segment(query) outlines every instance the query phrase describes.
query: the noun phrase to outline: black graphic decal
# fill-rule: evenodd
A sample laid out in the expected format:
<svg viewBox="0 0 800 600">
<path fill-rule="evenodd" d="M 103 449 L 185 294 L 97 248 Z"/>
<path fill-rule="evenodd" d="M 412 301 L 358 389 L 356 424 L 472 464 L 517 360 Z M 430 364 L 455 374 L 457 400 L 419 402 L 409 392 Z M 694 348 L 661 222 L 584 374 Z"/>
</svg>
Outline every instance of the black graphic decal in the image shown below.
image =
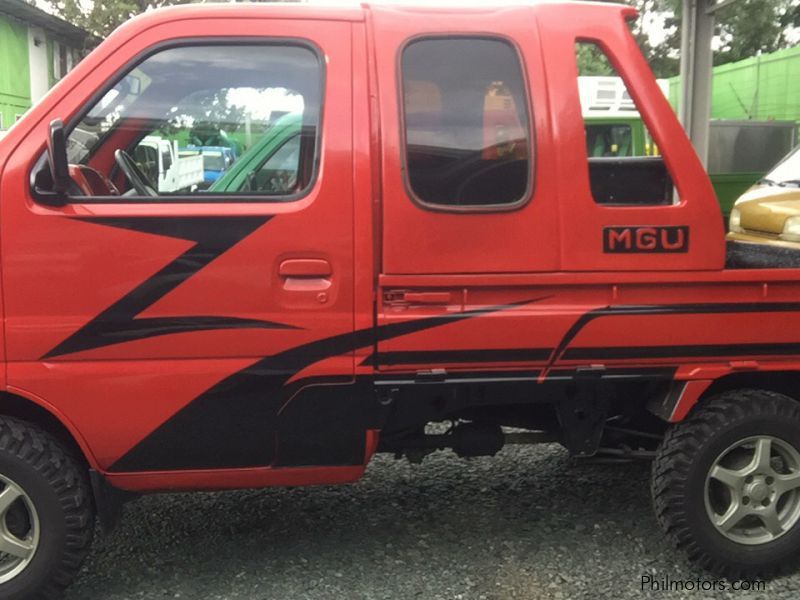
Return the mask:
<svg viewBox="0 0 800 600">
<path fill-rule="evenodd" d="M 552 367 L 564 355 L 565 351 L 576 337 L 588 324 L 597 319 L 608 316 L 658 315 L 681 314 L 716 314 L 766 312 L 800 312 L 800 303 L 765 303 L 717 303 L 657 305 L 612 305 L 588 311 L 578 318 L 566 333 L 552 354 L 549 363 Z"/>
<path fill-rule="evenodd" d="M 114 472 L 252 467 L 272 465 L 274 457 L 274 436 L 279 426 L 278 417 L 287 400 L 285 386 L 289 379 L 304 368 L 322 360 L 382 341 L 539 301 L 544 297 L 512 304 L 488 307 L 463 312 L 428 317 L 359 330 L 308 343 L 262 359 L 251 366 L 226 378 L 199 396 L 145 438 L 111 467 Z"/>
<path fill-rule="evenodd" d="M 88 222 L 158 235 L 183 239 L 195 242 L 192 247 L 98 315 L 80 329 L 47 353 L 43 359 L 120 343 L 174 333 L 205 330 L 240 328 L 293 329 L 288 325 L 252 319 L 210 316 L 136 318 L 145 310 L 268 221 L 270 217 L 216 217 L 212 218 L 198 217 L 182 218 L 147 217 L 143 218 L 115 218 L 81 219 Z"/>
<path fill-rule="evenodd" d="M 317 362 L 386 340 L 543 300 L 542 297 L 514 304 L 488 307 L 465 312 L 434 316 L 355 331 L 308 343 L 259 360 L 249 367 L 226 378 L 196 398 L 141 441 L 111 467 L 113 472 L 302 465 L 308 465 L 312 454 L 317 457 L 329 450 L 323 442 L 334 438 L 343 445 L 331 464 L 341 464 L 346 454 L 348 464 L 359 464 L 363 456 L 364 430 L 370 426 L 365 420 L 369 408 L 358 399 L 365 397 L 363 384 L 371 390 L 372 382 L 357 381 L 353 384 L 333 378 L 326 384 L 339 386 L 332 402 L 330 396 L 312 391 L 305 393 L 304 382 L 287 383 L 296 373 Z M 584 374 L 577 369 L 559 369 L 554 366 L 562 357 L 588 356 L 595 351 L 612 359 L 616 349 L 568 348 L 584 327 L 593 320 L 606 316 L 767 312 L 800 312 L 799 303 L 700 304 L 606 306 L 587 312 L 576 321 L 550 355 L 548 368 L 541 372 L 530 371 L 518 376 L 528 380 L 539 376 L 539 381 L 571 380 Z M 637 369 L 607 370 L 602 377 L 620 378 L 672 379 L 675 367 L 653 367 Z M 469 362 L 494 361 L 496 351 L 471 350 L 461 354 L 448 352 L 441 354 L 449 361 L 459 359 Z M 369 362 L 379 362 L 384 357 L 395 363 L 419 360 L 424 357 L 403 353 L 388 353 L 370 357 Z M 491 380 L 510 377 L 509 373 L 488 371 L 447 375 L 451 378 L 479 376 Z M 506 350 L 525 360 L 536 360 L 544 356 L 545 349 Z M 355 423 L 332 421 L 335 408 L 340 408 L 339 417 L 354 415 Z M 290 450 L 287 460 L 276 453 L 276 446 L 281 447 L 281 434 Z M 647 357 L 647 349 L 626 348 L 618 351 Z M 662 354 L 682 355 L 686 349 L 666 346 Z M 308 422 L 308 413 L 319 407 L 324 408 L 314 423 Z M 303 409 L 291 405 L 297 393 L 303 393 Z M 297 423 L 304 423 L 303 437 L 294 430 Z M 317 438 L 317 427 L 333 428 Z M 400 375 L 386 375 L 393 386 Z M 723 349 L 714 347 L 704 349 L 709 355 Z M 322 444 L 312 451 L 306 446 L 318 441 Z M 345 437 L 335 437 L 335 430 L 348 433 Z M 787 345 L 784 352 L 793 352 L 794 348 Z M 741 350 L 751 352 L 758 348 L 748 347 Z M 651 353 L 662 353 L 657 347 Z"/>
<path fill-rule="evenodd" d="M 510 349 L 431 350 L 427 351 L 397 351 L 381 352 L 371 355 L 362 364 L 378 366 L 442 363 L 474 363 L 543 361 L 548 359 L 552 352 L 552 348 L 513 348 Z"/>
<path fill-rule="evenodd" d="M 676 346 L 653 346 L 586 348 L 575 348 L 567 349 L 563 355 L 566 360 L 596 360 L 674 358 L 707 357 L 727 357 L 767 355 L 800 355 L 800 343 L 748 343 L 743 344 L 684 345 Z"/>
</svg>

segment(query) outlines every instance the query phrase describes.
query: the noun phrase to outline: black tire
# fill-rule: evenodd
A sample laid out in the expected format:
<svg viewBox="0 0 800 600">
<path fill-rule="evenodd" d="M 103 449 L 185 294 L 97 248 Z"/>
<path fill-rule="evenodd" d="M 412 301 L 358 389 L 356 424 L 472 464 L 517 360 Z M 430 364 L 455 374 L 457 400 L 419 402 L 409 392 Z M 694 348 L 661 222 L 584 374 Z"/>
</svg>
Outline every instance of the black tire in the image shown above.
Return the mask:
<svg viewBox="0 0 800 600">
<path fill-rule="evenodd" d="M 651 490 L 655 514 L 668 539 L 694 563 L 706 570 L 730 579 L 762 577 L 770 577 L 796 568 L 800 559 L 800 521 L 769 542 L 754 544 L 738 543 L 720 532 L 713 523 L 706 509 L 706 480 L 712 465 L 733 445 L 752 436 L 769 436 L 787 443 L 800 452 L 800 403 L 784 395 L 762 390 L 737 390 L 727 392 L 703 402 L 692 410 L 687 419 L 671 427 L 660 446 L 653 464 Z"/>
<path fill-rule="evenodd" d="M 61 597 L 65 588 L 70 584 L 87 554 L 92 541 L 94 528 L 94 510 L 87 472 L 52 436 L 33 425 L 13 418 L 0 416 L 0 475 L 14 482 L 25 494 L 36 512 L 39 523 L 39 541 L 30 561 L 17 575 L 0 585 L 0 598 L 7 600 L 53 600 Z"/>
</svg>

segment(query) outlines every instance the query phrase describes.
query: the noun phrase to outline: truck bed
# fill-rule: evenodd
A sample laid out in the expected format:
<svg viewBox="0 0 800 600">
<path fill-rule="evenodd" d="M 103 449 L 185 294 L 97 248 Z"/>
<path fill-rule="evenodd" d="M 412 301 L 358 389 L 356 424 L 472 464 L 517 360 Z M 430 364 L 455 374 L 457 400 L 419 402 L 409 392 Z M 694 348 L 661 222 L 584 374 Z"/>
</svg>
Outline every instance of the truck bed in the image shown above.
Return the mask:
<svg viewBox="0 0 800 600">
<path fill-rule="evenodd" d="M 791 248 L 771 245 L 732 241 L 728 241 L 726 248 L 726 269 L 756 269 L 779 268 L 800 268 L 800 250 Z"/>
</svg>

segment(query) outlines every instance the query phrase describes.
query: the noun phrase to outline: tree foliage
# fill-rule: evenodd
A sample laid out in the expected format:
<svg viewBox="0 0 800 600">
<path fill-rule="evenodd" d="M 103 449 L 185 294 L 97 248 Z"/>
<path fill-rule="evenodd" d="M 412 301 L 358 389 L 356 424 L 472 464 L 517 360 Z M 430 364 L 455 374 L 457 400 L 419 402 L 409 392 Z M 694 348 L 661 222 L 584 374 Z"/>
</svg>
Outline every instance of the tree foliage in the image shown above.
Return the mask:
<svg viewBox="0 0 800 600">
<path fill-rule="evenodd" d="M 48 0 L 55 10 L 57 14 L 66 20 L 88 31 L 97 38 L 102 39 L 106 37 L 115 29 L 127 20 L 148 10 L 164 6 L 190 3 L 193 0 L 96 0 L 92 2 L 77 0 Z"/>
<path fill-rule="evenodd" d="M 681 0 L 627 0 L 639 10 L 639 18 L 631 25 L 632 32 L 657 77 L 668 77 L 677 73 L 679 64 L 678 53 L 680 46 L 680 8 Z M 657 42 L 653 41 L 651 34 L 657 28 L 663 41 Z"/>
<path fill-rule="evenodd" d="M 718 12 L 716 19 L 717 50 L 715 54 L 715 64 L 722 64 L 755 55 L 759 52 L 770 52 L 793 45 L 787 33 L 792 27 L 800 27 L 800 0 L 738 0 Z M 677 74 L 679 69 L 680 25 L 682 0 L 626 0 L 638 8 L 641 17 L 632 26 L 633 34 L 658 77 L 668 77 Z M 100 40 L 129 18 L 158 7 L 204 1 L 198 0 L 48 0 L 61 17 L 87 30 Z M 589 74 L 607 74 L 607 67 L 598 61 L 598 55 L 587 50 L 579 56 L 583 73 Z M 662 36 L 651 36 L 653 28 L 661 30 Z M 664 37 L 656 43 L 651 40 Z"/>
<path fill-rule="evenodd" d="M 792 28 L 800 27 L 800 0 L 738 0 L 719 10 L 716 16 L 715 34 L 717 38 L 714 63 L 718 65 L 740 60 L 762 52 L 770 52 L 796 44 L 789 34 Z M 677 74 L 679 70 L 682 0 L 627 0 L 639 9 L 640 17 L 632 26 L 632 31 L 657 77 L 669 77 Z M 578 58 L 590 61 L 583 66 L 587 72 L 594 68 L 591 55 Z M 654 29 L 659 29 L 660 36 L 651 35 Z M 654 43 L 654 38 L 663 38 Z"/>
<path fill-rule="evenodd" d="M 792 42 L 787 35 L 790 28 L 800 25 L 800 3 L 795 0 L 736 0 L 738 1 L 720 10 L 717 16 L 717 34 L 722 45 L 715 54 L 715 64 L 723 64 L 736 61 L 753 56 L 760 52 L 771 52 L 791 46 Z"/>
<path fill-rule="evenodd" d="M 54 9 L 57 14 L 66 20 L 90 32 L 98 39 L 102 39 L 106 37 L 116 28 L 129 19 L 152 9 L 168 6 L 195 3 L 202 3 L 206 0 L 47 0 Z M 268 0 L 280 2 L 296 2 L 301 0 Z"/>
</svg>

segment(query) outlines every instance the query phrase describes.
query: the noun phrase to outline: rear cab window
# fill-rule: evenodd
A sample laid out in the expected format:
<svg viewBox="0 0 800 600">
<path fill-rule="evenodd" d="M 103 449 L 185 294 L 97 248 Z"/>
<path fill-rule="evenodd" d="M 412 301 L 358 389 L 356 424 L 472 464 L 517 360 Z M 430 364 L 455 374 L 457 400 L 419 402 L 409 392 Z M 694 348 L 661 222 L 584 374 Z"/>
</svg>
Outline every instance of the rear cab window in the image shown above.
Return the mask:
<svg viewBox="0 0 800 600">
<path fill-rule="evenodd" d="M 579 74 L 578 86 L 586 138 L 586 151 L 589 164 L 590 183 L 593 199 L 597 204 L 609 206 L 668 206 L 678 203 L 671 175 L 642 117 L 623 80 L 617 73 L 603 49 L 596 43 L 589 41 L 578 41 L 575 51 Z"/>
<path fill-rule="evenodd" d="M 402 99 L 407 185 L 412 198 L 423 207 L 440 210 L 477 210 L 508 209 L 520 206 L 529 199 L 532 186 L 532 150 L 527 92 L 519 55 L 512 44 L 500 38 L 468 37 L 432 37 L 416 39 L 407 44 L 402 52 Z"/>
</svg>

